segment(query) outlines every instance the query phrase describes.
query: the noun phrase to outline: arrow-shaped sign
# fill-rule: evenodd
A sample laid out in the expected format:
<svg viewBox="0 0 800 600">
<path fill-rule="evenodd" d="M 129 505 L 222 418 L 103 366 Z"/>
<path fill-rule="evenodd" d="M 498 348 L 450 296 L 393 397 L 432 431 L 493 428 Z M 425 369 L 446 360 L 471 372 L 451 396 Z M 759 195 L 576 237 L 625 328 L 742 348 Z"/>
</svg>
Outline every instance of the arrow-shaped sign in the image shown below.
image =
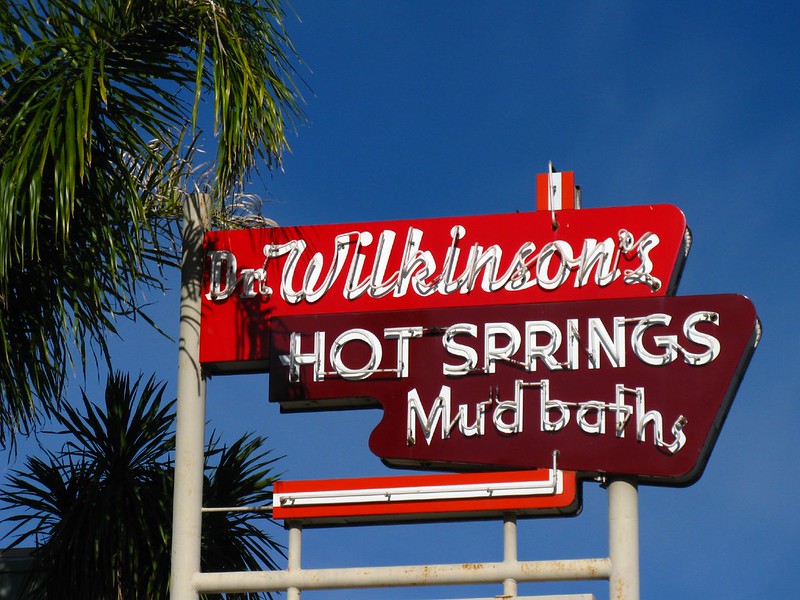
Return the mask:
<svg viewBox="0 0 800 600">
<path fill-rule="evenodd" d="M 385 416 L 370 437 L 370 449 L 390 465 L 423 468 L 472 469 L 547 468 L 554 451 L 559 451 L 559 468 L 588 474 L 609 473 L 638 475 L 649 483 L 691 484 L 702 472 L 760 333 L 755 309 L 748 299 L 737 295 L 713 295 L 363 313 L 351 314 L 346 319 L 333 315 L 273 318 L 270 398 L 287 411 L 382 406 Z"/>
</svg>

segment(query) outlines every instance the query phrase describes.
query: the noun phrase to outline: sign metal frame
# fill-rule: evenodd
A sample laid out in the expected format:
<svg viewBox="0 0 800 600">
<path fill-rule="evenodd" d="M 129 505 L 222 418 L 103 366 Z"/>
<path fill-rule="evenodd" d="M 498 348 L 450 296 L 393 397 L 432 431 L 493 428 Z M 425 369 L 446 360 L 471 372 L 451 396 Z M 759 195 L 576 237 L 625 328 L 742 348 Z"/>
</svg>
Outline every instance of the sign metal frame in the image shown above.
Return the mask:
<svg viewBox="0 0 800 600">
<path fill-rule="evenodd" d="M 609 505 L 609 554 L 607 558 L 547 561 L 518 561 L 516 555 L 516 520 L 512 514 L 504 514 L 504 561 L 474 565 L 437 565 L 343 569 L 302 569 L 300 562 L 301 528 L 290 526 L 288 570 L 245 573 L 200 573 L 200 545 L 206 373 L 264 371 L 271 355 L 264 337 L 270 329 L 270 319 L 283 310 L 266 302 L 275 292 L 270 284 L 278 281 L 282 298 L 295 298 L 299 313 L 294 308 L 286 314 L 341 313 L 341 300 L 328 305 L 321 301 L 341 275 L 348 256 L 350 261 L 342 293 L 376 299 L 385 295 L 402 298 L 410 288 L 416 289 L 419 297 L 408 304 L 394 304 L 394 308 L 419 308 L 432 292 L 440 307 L 448 307 L 457 292 L 468 298 L 467 306 L 496 305 L 498 297 L 474 291 L 477 279 L 472 277 L 469 290 L 460 278 L 448 275 L 447 234 L 438 233 L 445 263 L 438 263 L 439 276 L 428 261 L 434 254 L 423 249 L 410 221 L 405 246 L 398 253 L 384 252 L 386 263 L 400 261 L 394 276 L 378 267 L 365 280 L 361 257 L 383 265 L 376 244 L 359 255 L 386 231 L 357 230 L 342 250 L 335 228 L 325 233 L 325 226 L 306 229 L 313 237 L 333 234 L 335 258 L 325 274 L 323 254 L 294 252 L 293 267 L 269 275 L 268 259 L 291 254 L 300 245 L 282 246 L 271 237 L 279 230 L 263 231 L 246 240 L 254 266 L 240 270 L 231 267 L 230 240 L 238 234 L 227 232 L 206 233 L 205 243 L 217 281 L 201 281 L 203 254 L 200 237 L 207 226 L 203 211 L 204 199 L 192 196 L 186 204 L 184 214 L 180 351 L 178 387 L 171 596 L 173 600 L 196 600 L 199 593 L 232 592 L 287 591 L 289 600 L 299 600 L 300 590 L 362 587 L 503 582 L 506 595 L 516 595 L 516 582 L 606 579 L 615 597 L 634 600 L 639 598 L 638 506 L 638 478 L 627 474 L 607 477 Z M 566 290 L 561 277 L 575 276 L 571 264 L 576 249 L 557 244 L 584 219 L 576 210 L 564 210 L 556 216 L 529 217 L 551 226 L 548 242 L 544 227 L 536 229 L 545 237 L 537 238 L 536 266 L 528 263 L 527 246 L 519 245 L 516 255 L 517 267 L 506 265 L 507 278 L 484 274 L 484 288 L 527 289 L 543 281 L 557 292 Z M 668 211 L 678 215 L 679 236 L 671 234 L 669 260 L 650 261 L 655 244 L 620 231 L 616 250 L 635 251 L 641 267 L 627 270 L 656 296 L 674 293 L 691 239 L 682 214 L 672 206 Z M 574 294 L 537 294 L 534 300 L 522 293 L 514 296 L 516 303 L 588 300 L 595 296 L 588 290 Z M 467 218 L 437 221 L 442 229 L 450 226 L 450 265 L 457 265 L 456 252 L 465 222 L 478 223 Z M 607 298 L 638 297 L 640 290 L 621 292 L 618 287 L 609 288 Z M 392 310 L 391 301 L 381 308 L 344 304 L 346 313 L 355 310 Z M 476 269 L 486 242 L 469 241 L 476 250 L 472 269 Z M 219 301 L 229 290 L 237 299 L 225 309 Z M 669 270 L 665 277 L 651 271 L 654 263 Z M 598 244 L 593 234 L 583 234 L 583 241 Z M 293 273 L 305 273 L 299 289 Z M 657 207 L 640 207 L 653 214 Z"/>
</svg>

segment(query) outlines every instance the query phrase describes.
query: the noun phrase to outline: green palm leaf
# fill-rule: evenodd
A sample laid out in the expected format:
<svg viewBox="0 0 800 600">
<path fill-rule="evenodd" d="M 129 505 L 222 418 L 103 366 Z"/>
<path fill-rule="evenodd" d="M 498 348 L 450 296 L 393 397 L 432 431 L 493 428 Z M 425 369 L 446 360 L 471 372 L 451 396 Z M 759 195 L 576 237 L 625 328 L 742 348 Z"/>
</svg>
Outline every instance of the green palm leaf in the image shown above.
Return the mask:
<svg viewBox="0 0 800 600">
<path fill-rule="evenodd" d="M 271 451 L 262 449 L 266 439 L 259 436 L 245 435 L 229 446 L 221 446 L 213 439 L 206 452 L 207 462 L 216 462 L 211 468 L 207 463 L 204 490 L 204 504 L 209 507 L 270 507 L 272 502 L 272 484 L 277 476 L 272 474 L 273 465 L 281 457 L 271 457 Z M 259 512 L 212 512 L 204 515 L 203 561 L 202 568 L 207 572 L 273 569 L 278 568 L 273 558 L 275 552 L 283 554 L 282 547 L 270 537 L 265 535 L 259 526 L 271 521 L 269 511 Z"/>
<path fill-rule="evenodd" d="M 57 409 L 73 360 L 83 368 L 92 352 L 109 362 L 105 337 L 115 333 L 116 317 L 147 318 L 140 303 L 142 289 L 161 287 L 160 267 L 177 263 L 177 233 L 169 219 L 179 215 L 184 195 L 198 190 L 211 194 L 218 214 L 224 217 L 225 200 L 240 192 L 251 171 L 260 163 L 269 168 L 278 163 L 286 145 L 286 123 L 298 115 L 298 94 L 292 81 L 295 53 L 284 32 L 281 5 L 270 0 L 51 0 L 47 2 L 13 0 L 0 4 L 0 406 L 0 443 L 36 424 L 39 401 L 46 412 Z M 209 171 L 199 171 L 195 151 L 201 137 L 198 111 L 207 93 L 212 97 L 216 140 Z"/>
<path fill-rule="evenodd" d="M 169 592 L 173 473 L 171 454 L 174 447 L 174 402 L 163 401 L 164 385 L 116 373 L 108 378 L 103 404 L 94 404 L 84 395 L 81 409 L 69 407 L 55 417 L 59 434 L 68 438 L 58 452 L 47 452 L 45 458 L 28 457 L 24 469 L 12 472 L 2 492 L 14 545 L 33 542 L 36 546 L 33 584 L 51 600 L 82 598 L 111 599 L 166 598 Z M 207 506 L 271 505 L 274 462 L 279 459 L 264 449 L 265 438 L 247 435 L 226 446 L 213 439 L 207 448 L 204 501 Z M 263 527 L 272 524 L 266 513 L 212 513 L 205 516 L 203 532 L 203 569 L 214 571 L 276 568 L 275 555 L 282 555 L 282 548 Z M 227 595 L 231 599 L 259 599 L 259 594 Z"/>
<path fill-rule="evenodd" d="M 117 590 L 126 590 L 125 598 L 146 598 L 159 587 L 151 578 L 153 566 L 170 559 L 168 547 L 164 545 L 171 519 L 169 451 L 172 447 L 172 403 L 163 403 L 163 385 L 156 385 L 152 379 L 142 384 L 141 377 L 132 383 L 127 376 L 113 375 L 107 382 L 104 406 L 93 405 L 84 394 L 83 413 L 70 407 L 55 418 L 61 432 L 69 438 L 58 453 L 49 453 L 46 461 L 33 457 L 27 458 L 25 470 L 16 471 L 9 480 L 4 501 L 14 512 L 8 520 L 15 522 L 15 545 L 31 539 L 37 542 L 35 572 L 40 579 L 36 582 L 49 598 L 115 598 Z M 166 592 L 166 581 L 161 581 L 161 592 Z"/>
</svg>

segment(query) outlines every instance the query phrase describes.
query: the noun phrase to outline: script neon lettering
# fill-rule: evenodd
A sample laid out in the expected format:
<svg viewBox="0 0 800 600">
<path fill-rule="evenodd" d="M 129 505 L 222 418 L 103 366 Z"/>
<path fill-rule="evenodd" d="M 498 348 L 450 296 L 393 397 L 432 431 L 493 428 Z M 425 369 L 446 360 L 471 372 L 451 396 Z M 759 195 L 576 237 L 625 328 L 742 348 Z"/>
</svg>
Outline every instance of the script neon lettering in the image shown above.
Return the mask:
<svg viewBox="0 0 800 600">
<path fill-rule="evenodd" d="M 459 246 L 467 235 L 465 227 L 458 225 L 450 229 L 450 242 L 443 256 L 437 257 L 424 245 L 424 231 L 409 226 L 403 247 L 394 252 L 397 232 L 383 229 L 376 242 L 370 232 L 353 230 L 334 237 L 333 251 L 327 259 L 321 249 L 308 258 L 308 243 L 302 239 L 264 246 L 264 264 L 242 268 L 231 251 L 215 251 L 210 254 L 209 290 L 207 298 L 222 302 L 237 292 L 243 298 L 272 295 L 267 280 L 267 268 L 271 261 L 282 260 L 283 264 L 277 270 L 280 277 L 280 298 L 288 304 L 315 303 L 338 288 L 345 299 L 352 301 L 364 296 L 379 298 L 389 295 L 400 298 L 412 293 L 423 298 L 432 294 L 468 294 L 477 288 L 490 293 L 503 291 L 516 292 L 537 286 L 546 291 L 556 290 L 570 281 L 575 288 L 591 285 L 606 287 L 621 278 L 625 285 L 643 285 L 655 291 L 663 284 L 652 273 L 654 267 L 650 254 L 660 241 L 656 234 L 646 232 L 637 241 L 628 230 L 620 230 L 618 239 L 609 238 L 599 241 L 588 237 L 575 249 L 567 240 L 550 241 L 538 249 L 532 241 L 523 242 L 511 255 L 498 244 L 486 246 L 474 242 L 465 253 Z M 620 270 L 621 258 L 635 268 Z M 372 247 L 376 247 L 370 259 L 364 250 Z"/>
</svg>

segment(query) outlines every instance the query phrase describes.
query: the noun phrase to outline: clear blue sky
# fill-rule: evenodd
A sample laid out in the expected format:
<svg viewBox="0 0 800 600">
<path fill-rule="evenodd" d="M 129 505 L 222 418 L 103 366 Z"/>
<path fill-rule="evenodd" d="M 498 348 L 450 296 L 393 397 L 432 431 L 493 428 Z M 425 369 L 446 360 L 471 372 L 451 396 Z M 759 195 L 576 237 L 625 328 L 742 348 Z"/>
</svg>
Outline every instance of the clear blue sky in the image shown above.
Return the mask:
<svg viewBox="0 0 800 600">
<path fill-rule="evenodd" d="M 283 170 L 254 181 L 250 190 L 268 200 L 264 213 L 284 225 L 420 218 L 533 210 L 536 176 L 552 160 L 558 169 L 575 171 L 586 208 L 670 202 L 683 210 L 695 238 L 678 294 L 742 293 L 753 299 L 765 331 L 702 479 L 688 489 L 640 488 L 641 589 L 643 598 L 789 598 L 797 595 L 796 561 L 800 553 L 800 522 L 797 447 L 800 389 L 794 354 L 798 335 L 796 242 L 800 213 L 795 196 L 800 187 L 800 53 L 797 42 L 800 5 L 792 2 L 431 2 L 295 1 L 287 26 L 304 63 L 307 122 L 299 125 Z M 283 415 L 267 403 L 267 375 L 216 377 L 209 386 L 208 426 L 231 438 L 251 429 L 268 435 L 291 479 L 379 475 L 388 471 L 367 449 L 368 435 L 380 417 L 374 412 Z M 307 531 L 302 564 L 313 567 L 494 561 L 503 557 L 500 522 Z M 606 492 L 594 484 L 585 484 L 583 513 L 578 518 L 521 522 L 519 556 L 524 560 L 607 556 Z M 126 330 L 125 343 L 117 345 L 118 364 L 175 382 L 176 348 L 139 327 Z M 500 586 L 473 588 L 304 593 L 304 598 L 450 598 L 500 594 Z M 521 586 L 520 594 L 592 593 L 608 598 L 606 582 Z M 177 296 L 173 292 L 160 302 L 155 313 L 167 331 L 177 331 Z"/>
</svg>

